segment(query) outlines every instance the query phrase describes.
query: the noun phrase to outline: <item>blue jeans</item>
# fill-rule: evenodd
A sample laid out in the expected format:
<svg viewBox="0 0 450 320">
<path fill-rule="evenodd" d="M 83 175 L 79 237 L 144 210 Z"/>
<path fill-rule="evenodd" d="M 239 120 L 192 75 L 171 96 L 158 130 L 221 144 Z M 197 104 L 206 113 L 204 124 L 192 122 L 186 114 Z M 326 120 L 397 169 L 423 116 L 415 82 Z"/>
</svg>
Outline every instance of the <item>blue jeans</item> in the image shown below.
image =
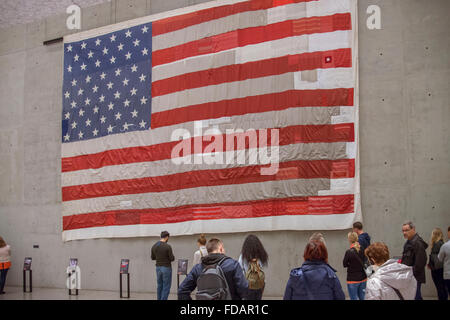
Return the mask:
<svg viewBox="0 0 450 320">
<path fill-rule="evenodd" d="M 349 295 L 351 300 L 360 300 L 364 300 L 365 296 L 365 292 L 366 286 L 367 281 L 359 283 L 349 283 L 347 284 L 348 290 Z"/>
<path fill-rule="evenodd" d="M 157 299 L 160 300 L 168 300 L 168 296 L 170 291 L 172 278 L 172 269 L 168 267 L 161 266 L 157 266 L 156 268 L 157 282 Z"/>
<path fill-rule="evenodd" d="M 6 277 L 9 269 L 4 269 L 0 270 L 0 293 L 3 292 L 4 287 L 6 282 Z"/>
</svg>

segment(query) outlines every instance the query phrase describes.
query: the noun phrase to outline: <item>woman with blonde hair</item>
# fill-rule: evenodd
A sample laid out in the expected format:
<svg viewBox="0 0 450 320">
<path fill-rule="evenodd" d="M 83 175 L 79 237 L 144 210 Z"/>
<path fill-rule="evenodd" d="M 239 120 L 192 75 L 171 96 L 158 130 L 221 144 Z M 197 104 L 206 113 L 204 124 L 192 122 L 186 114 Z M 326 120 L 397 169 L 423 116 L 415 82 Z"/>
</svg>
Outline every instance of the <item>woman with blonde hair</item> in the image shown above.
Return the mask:
<svg viewBox="0 0 450 320">
<path fill-rule="evenodd" d="M 201 234 L 199 238 L 197 240 L 197 244 L 199 248 L 194 254 L 193 263 L 193 268 L 196 264 L 200 263 L 202 258 L 208 255 L 208 253 L 206 247 L 206 242 L 207 242 L 206 238 L 204 234 Z"/>
<path fill-rule="evenodd" d="M 349 232 L 347 236 L 350 247 L 346 252 L 343 260 L 343 264 L 344 268 L 347 268 L 347 286 L 349 295 L 351 300 L 364 300 L 366 284 L 367 280 L 367 276 L 364 269 L 364 254 L 358 242 L 358 237 L 357 233 L 353 232 Z"/>
<path fill-rule="evenodd" d="M 439 300 L 447 300 L 448 296 L 447 289 L 444 281 L 443 264 L 438 258 L 439 251 L 444 243 L 444 240 L 442 230 L 438 228 L 433 229 L 430 241 L 431 255 L 430 253 L 429 258 L 428 267 L 431 271 L 432 278 L 436 288 Z"/>
<path fill-rule="evenodd" d="M 11 260 L 10 256 L 11 252 L 10 250 L 10 246 L 6 244 L 6 243 L 2 237 L 0 237 L 0 294 L 6 294 L 3 290 L 6 282 L 6 277 L 9 269 L 11 265 Z"/>
</svg>

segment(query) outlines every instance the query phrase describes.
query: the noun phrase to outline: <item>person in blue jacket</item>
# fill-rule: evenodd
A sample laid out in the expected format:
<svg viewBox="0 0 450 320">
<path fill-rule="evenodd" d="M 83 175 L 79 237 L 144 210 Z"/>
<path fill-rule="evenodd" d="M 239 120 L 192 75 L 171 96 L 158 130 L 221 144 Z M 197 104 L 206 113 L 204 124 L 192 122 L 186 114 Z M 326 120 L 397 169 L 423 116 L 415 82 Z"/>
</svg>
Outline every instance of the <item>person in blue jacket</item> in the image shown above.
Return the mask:
<svg viewBox="0 0 450 320">
<path fill-rule="evenodd" d="M 363 226 L 361 222 L 357 221 L 358 222 L 353 223 L 353 232 L 357 233 L 358 237 L 358 242 L 360 246 L 362 252 L 365 252 L 365 249 L 369 247 L 371 243 L 371 239 L 368 233 L 363 230 Z"/>
<path fill-rule="evenodd" d="M 228 285 L 232 300 L 241 300 L 246 297 L 248 289 L 248 283 L 239 262 L 229 257 L 225 256 L 225 250 L 221 240 L 213 238 L 209 240 L 206 246 L 208 253 L 208 255 L 202 258 L 200 263 L 195 265 L 181 284 L 178 290 L 178 300 L 192 300 L 191 296 L 191 292 L 194 291 L 197 286 L 197 280 L 205 266 L 212 265 L 217 263 L 224 258 L 225 258 L 220 265 L 224 273 Z"/>
<path fill-rule="evenodd" d="M 290 276 L 285 291 L 284 300 L 345 300 L 345 296 L 335 270 L 328 263 L 328 253 L 325 245 L 322 241 L 312 240 L 305 246 L 304 257 L 305 261 L 301 267 L 291 270 Z"/>
</svg>

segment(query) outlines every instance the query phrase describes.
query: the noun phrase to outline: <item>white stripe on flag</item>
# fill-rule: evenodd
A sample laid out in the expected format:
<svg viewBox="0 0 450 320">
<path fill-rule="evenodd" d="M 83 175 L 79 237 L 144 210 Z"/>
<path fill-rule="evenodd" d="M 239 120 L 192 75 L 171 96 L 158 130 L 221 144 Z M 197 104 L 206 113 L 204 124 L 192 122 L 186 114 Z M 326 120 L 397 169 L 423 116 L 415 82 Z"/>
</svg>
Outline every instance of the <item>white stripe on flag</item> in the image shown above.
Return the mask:
<svg viewBox="0 0 450 320">
<path fill-rule="evenodd" d="M 233 230 L 233 232 L 247 232 L 250 224 L 252 227 L 251 231 L 284 230 L 334 230 L 347 229 L 354 221 L 355 217 L 355 213 L 350 213 L 346 214 L 326 215 L 306 215 L 262 217 L 256 218 L 241 218 L 237 224 L 235 219 L 226 219 L 191 221 L 169 224 L 159 224 L 112 226 L 104 227 L 84 228 L 64 231 L 62 236 L 64 241 L 83 239 L 88 239 L 118 237 L 127 237 L 152 236 L 156 237 L 160 235 L 161 230 L 168 230 L 172 236 L 197 234 L 207 231 L 212 234 L 219 234 L 225 232 L 222 230 Z"/>
<path fill-rule="evenodd" d="M 339 115 L 339 109 L 352 111 L 354 108 L 350 106 L 344 106 L 340 107 L 309 107 L 293 108 L 285 110 L 249 114 L 225 118 L 223 123 L 215 124 L 221 119 L 197 121 L 174 125 L 150 130 L 130 132 L 102 137 L 94 140 L 80 141 L 62 144 L 62 158 L 98 153 L 108 150 L 142 146 L 147 146 L 171 141 L 172 132 L 179 128 L 187 129 L 194 137 L 194 128 L 196 124 L 202 123 L 205 132 L 211 126 L 216 127 L 224 133 L 230 128 L 246 130 L 253 129 L 280 128 L 295 125 L 305 125 L 310 124 L 315 125 L 332 123 L 332 116 Z"/>
<path fill-rule="evenodd" d="M 131 201 L 132 205 L 129 209 L 164 208 L 169 208 L 195 204 L 238 202 L 277 198 L 309 196 L 317 196 L 320 190 L 329 190 L 330 184 L 330 179 L 292 179 L 290 180 L 276 180 L 264 182 L 215 186 L 200 187 L 163 192 L 156 192 L 136 194 L 131 194 L 65 201 L 63 207 L 63 216 L 93 212 L 101 212 L 124 209 L 120 204 L 124 201 Z"/>
<path fill-rule="evenodd" d="M 218 152 L 213 155 L 215 159 L 223 159 L 223 164 L 205 164 L 205 159 L 211 155 L 197 154 L 176 159 L 180 162 L 176 162 L 171 159 L 149 162 L 143 162 L 110 166 L 97 169 L 89 169 L 62 173 L 62 187 L 119 180 L 161 176 L 198 170 L 210 170 L 268 164 L 269 162 L 262 162 L 259 153 L 268 155 L 270 161 L 271 150 L 267 151 L 267 147 L 263 148 L 224 152 Z M 274 162 L 282 162 L 298 160 L 334 160 L 347 158 L 346 154 L 347 142 L 336 142 L 334 143 L 305 143 L 293 144 L 272 149 L 273 153 L 279 151 L 279 161 L 274 158 Z M 182 158 L 186 162 L 182 164 L 175 164 L 181 162 Z M 251 162 L 255 159 L 256 163 Z"/>
</svg>

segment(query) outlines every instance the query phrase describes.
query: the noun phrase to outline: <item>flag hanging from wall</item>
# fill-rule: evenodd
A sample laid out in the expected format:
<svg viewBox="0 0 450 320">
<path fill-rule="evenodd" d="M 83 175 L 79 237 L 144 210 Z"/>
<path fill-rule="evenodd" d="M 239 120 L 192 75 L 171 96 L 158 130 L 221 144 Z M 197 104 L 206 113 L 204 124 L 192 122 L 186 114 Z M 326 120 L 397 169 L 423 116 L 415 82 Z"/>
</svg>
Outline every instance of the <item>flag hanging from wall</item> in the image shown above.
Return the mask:
<svg viewBox="0 0 450 320">
<path fill-rule="evenodd" d="M 174 235 L 282 230 L 325 230 L 349 228 L 356 219 L 361 219 L 359 183 L 358 138 L 357 0 L 219 0 L 124 22 L 64 37 L 64 59 L 62 127 L 62 192 L 63 240 L 122 237 L 158 236 L 163 229 Z"/>
</svg>

